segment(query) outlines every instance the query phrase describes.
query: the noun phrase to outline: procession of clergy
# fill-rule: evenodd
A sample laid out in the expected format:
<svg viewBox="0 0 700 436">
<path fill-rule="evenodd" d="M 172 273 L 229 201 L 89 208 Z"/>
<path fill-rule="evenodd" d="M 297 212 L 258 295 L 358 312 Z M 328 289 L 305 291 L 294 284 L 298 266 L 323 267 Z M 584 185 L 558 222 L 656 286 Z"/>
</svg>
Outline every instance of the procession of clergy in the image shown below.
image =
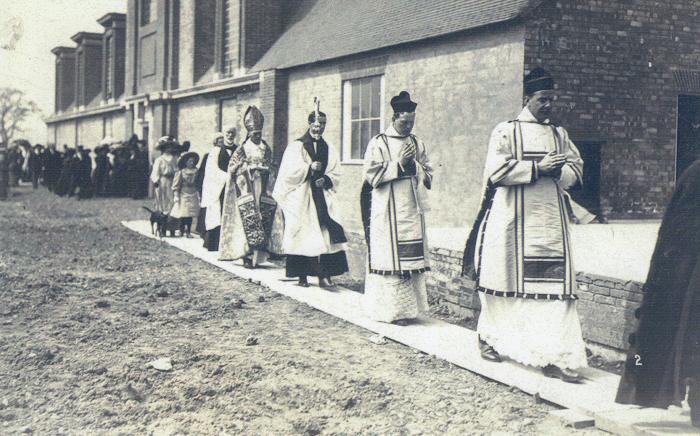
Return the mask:
<svg viewBox="0 0 700 436">
<path fill-rule="evenodd" d="M 475 280 L 481 304 L 478 328 L 480 353 L 483 359 L 500 363 L 502 355 L 521 363 L 542 368 L 545 375 L 573 383 L 583 380 L 577 370 L 588 365 L 576 305 L 576 286 L 569 235 L 566 190 L 582 182 L 583 161 L 564 128 L 549 123 L 555 94 L 553 78 L 539 67 L 525 77 L 525 106 L 515 120 L 498 123 L 491 136 L 485 165 L 482 203 L 465 249 L 463 274 Z M 262 137 L 264 115 L 254 106 L 249 106 L 242 120 L 248 134 L 239 146 L 235 127 L 213 137 L 213 145 L 197 170 L 198 156 L 194 153 L 182 154 L 178 172 L 177 143 L 172 137 L 161 138 L 158 148 L 164 153 L 155 161 L 152 176 L 159 211 L 190 221 L 197 215 L 198 230 L 208 251 L 218 251 L 219 260 L 242 260 L 246 268 L 254 268 L 273 255 L 286 255 L 286 277 L 298 278 L 299 286 L 309 287 L 308 276 L 317 277 L 320 288 L 334 289 L 333 277 L 349 271 L 345 252 L 347 239 L 340 219 L 336 195 L 339 167 L 336 150 L 323 139 L 327 118 L 317 104 L 309 115 L 307 133 L 286 147 L 278 171 L 273 166 L 271 148 Z M 364 155 L 364 180 L 360 201 L 367 245 L 367 262 L 363 308 L 372 320 L 407 325 L 428 309 L 425 272 L 430 271 L 425 220 L 433 177 L 426 144 L 412 133 L 417 105 L 406 90 L 391 98 L 392 122 L 385 131 L 371 138 Z"/>
</svg>

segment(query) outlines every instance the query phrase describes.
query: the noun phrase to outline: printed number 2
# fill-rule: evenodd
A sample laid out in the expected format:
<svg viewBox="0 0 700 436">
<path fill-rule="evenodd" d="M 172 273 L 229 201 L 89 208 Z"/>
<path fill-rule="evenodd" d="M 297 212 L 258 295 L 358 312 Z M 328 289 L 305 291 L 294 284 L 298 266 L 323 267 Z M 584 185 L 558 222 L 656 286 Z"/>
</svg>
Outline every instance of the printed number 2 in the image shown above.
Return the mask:
<svg viewBox="0 0 700 436">
<path fill-rule="evenodd" d="M 637 366 L 641 366 L 643 365 L 641 361 L 641 356 L 637 354 L 636 353 L 634 357 L 635 359 L 635 365 Z"/>
</svg>

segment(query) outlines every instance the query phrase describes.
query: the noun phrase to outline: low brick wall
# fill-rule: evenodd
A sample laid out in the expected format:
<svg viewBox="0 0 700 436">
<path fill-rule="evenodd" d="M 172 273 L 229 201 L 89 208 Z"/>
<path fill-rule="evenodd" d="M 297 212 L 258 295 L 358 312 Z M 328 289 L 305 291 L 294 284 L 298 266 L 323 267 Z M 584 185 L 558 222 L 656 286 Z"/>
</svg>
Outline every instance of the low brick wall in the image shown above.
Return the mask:
<svg viewBox="0 0 700 436">
<path fill-rule="evenodd" d="M 584 339 L 590 342 L 623 351 L 628 347 L 627 338 L 635 327 L 634 311 L 638 308 L 642 300 L 641 283 L 600 276 L 580 271 L 577 275 L 578 287 L 578 312 L 581 320 Z M 429 299 L 434 304 L 444 304 L 459 314 L 476 318 L 480 310 L 479 299 L 474 289 L 474 282 L 461 276 L 462 260 L 463 252 L 441 248 L 431 248 L 430 253 L 432 267 L 427 280 Z M 366 247 L 363 235 L 349 232 L 348 257 L 351 275 L 359 280 L 364 277 L 366 257 Z"/>
</svg>

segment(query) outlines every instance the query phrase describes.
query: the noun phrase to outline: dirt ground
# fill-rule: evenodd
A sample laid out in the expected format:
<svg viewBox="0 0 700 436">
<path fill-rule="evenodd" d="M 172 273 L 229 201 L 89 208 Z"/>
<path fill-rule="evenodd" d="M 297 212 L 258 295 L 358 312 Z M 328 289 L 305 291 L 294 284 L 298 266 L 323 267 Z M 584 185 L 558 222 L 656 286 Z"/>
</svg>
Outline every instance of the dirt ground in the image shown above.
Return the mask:
<svg viewBox="0 0 700 436">
<path fill-rule="evenodd" d="M 147 218 L 140 206 L 149 202 L 120 199 L 77 201 L 22 186 L 11 199 L 0 204 L 0 434 L 507 434 L 605 434 L 596 430 L 572 430 L 547 417 L 553 406 L 536 402 L 535 398 L 399 344 L 376 345 L 367 340 L 371 333 L 235 277 L 158 241 L 144 238 L 118 225 L 121 220 Z M 171 358 L 172 371 L 159 371 L 146 364 L 160 358 Z M 239 298 L 247 302 L 238 309 Z"/>
</svg>

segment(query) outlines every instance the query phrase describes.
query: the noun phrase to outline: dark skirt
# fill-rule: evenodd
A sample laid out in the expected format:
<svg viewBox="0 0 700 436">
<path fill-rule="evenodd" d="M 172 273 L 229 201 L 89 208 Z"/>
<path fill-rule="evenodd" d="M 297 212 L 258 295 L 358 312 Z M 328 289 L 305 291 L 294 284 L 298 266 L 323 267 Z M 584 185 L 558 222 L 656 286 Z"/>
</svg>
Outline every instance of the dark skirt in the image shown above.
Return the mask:
<svg viewBox="0 0 700 436">
<path fill-rule="evenodd" d="M 60 196 L 64 196 L 68 194 L 71 188 L 73 181 L 73 176 L 71 168 L 64 168 L 61 173 L 57 181 L 56 187 L 53 192 Z"/>
<path fill-rule="evenodd" d="M 206 208 L 200 208 L 195 229 L 195 231 L 203 240 L 205 239 L 206 231 L 205 221 L 206 213 Z"/>
<path fill-rule="evenodd" d="M 286 262 L 286 277 L 292 277 L 309 276 L 326 277 L 337 276 L 349 271 L 346 254 L 343 250 L 340 252 L 311 257 L 296 255 L 287 255 Z"/>
<path fill-rule="evenodd" d="M 209 251 L 219 251 L 219 245 L 221 226 L 218 226 L 211 230 L 205 231 L 203 239 L 204 240 L 203 246 Z"/>
</svg>

